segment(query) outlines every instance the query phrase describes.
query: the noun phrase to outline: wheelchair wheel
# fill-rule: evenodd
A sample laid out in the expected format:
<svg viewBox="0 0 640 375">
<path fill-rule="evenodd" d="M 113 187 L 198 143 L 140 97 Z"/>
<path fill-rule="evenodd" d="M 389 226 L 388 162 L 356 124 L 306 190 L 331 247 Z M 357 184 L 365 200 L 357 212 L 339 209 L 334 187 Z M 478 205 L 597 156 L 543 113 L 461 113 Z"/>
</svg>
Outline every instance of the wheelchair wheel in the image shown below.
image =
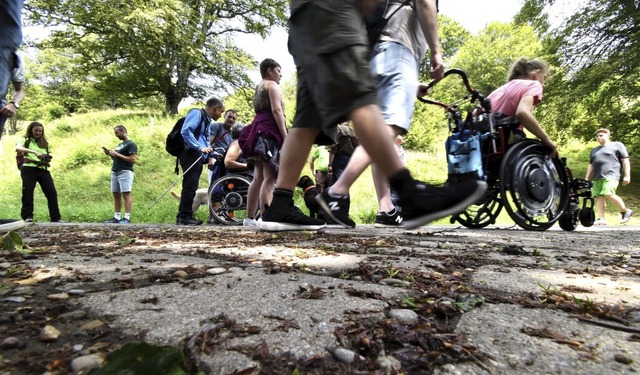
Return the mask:
<svg viewBox="0 0 640 375">
<path fill-rule="evenodd" d="M 581 224 L 585 227 L 590 227 L 594 224 L 595 220 L 595 213 L 592 207 L 583 207 L 579 212 L 579 220 Z"/>
<path fill-rule="evenodd" d="M 218 223 L 225 225 L 242 225 L 243 220 L 246 216 L 247 193 L 251 181 L 246 176 L 230 174 L 222 177 L 215 181 L 211 186 L 209 190 L 209 208 L 210 216 Z"/>
<path fill-rule="evenodd" d="M 572 231 L 576 229 L 578 224 L 579 216 L 579 210 L 577 204 L 571 204 L 568 210 L 561 215 L 558 221 L 559 226 L 566 231 Z"/>
<path fill-rule="evenodd" d="M 569 202 L 569 186 L 565 168 L 559 158 L 551 159 L 547 158 L 548 150 L 541 142 L 533 140 L 525 140 L 510 147 L 502 160 L 500 168 L 500 190 L 506 210 L 511 218 L 520 226 L 526 230 L 543 231 L 552 226 L 564 213 Z"/>
<path fill-rule="evenodd" d="M 451 223 L 457 222 L 466 227 L 475 229 L 482 228 L 495 223 L 498 216 L 501 211 L 503 204 L 500 196 L 500 192 L 498 188 L 489 189 L 484 197 L 478 202 L 469 206 L 462 212 L 456 215 L 451 218 Z"/>
</svg>

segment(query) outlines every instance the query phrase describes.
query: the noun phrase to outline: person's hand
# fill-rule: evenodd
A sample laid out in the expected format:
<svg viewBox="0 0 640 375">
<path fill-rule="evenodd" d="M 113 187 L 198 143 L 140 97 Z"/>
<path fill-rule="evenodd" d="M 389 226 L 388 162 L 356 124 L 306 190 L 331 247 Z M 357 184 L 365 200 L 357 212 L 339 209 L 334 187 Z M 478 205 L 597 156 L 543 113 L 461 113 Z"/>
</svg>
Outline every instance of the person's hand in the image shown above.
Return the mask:
<svg viewBox="0 0 640 375">
<path fill-rule="evenodd" d="M 208 154 L 214 151 L 213 150 L 211 147 L 204 147 L 200 149 L 200 152 L 203 154 Z"/>
<path fill-rule="evenodd" d="M 557 145 L 551 141 L 549 141 L 545 143 L 545 146 L 549 148 L 551 150 L 549 154 L 549 158 L 552 159 L 553 159 L 559 156 Z"/>
<path fill-rule="evenodd" d="M 440 53 L 432 53 L 431 58 L 431 68 L 429 72 L 430 77 L 436 81 L 442 79 L 444 76 L 444 64 L 442 56 Z"/>
<path fill-rule="evenodd" d="M 106 154 L 112 157 L 114 157 L 118 154 L 113 150 L 107 150 L 106 152 L 108 153 Z"/>
<path fill-rule="evenodd" d="M 0 114 L 7 117 L 11 117 L 14 116 L 17 111 L 17 109 L 13 103 L 7 103 L 6 105 L 1 108 L 0 109 Z"/>
<path fill-rule="evenodd" d="M 629 184 L 630 182 L 630 176 L 626 175 L 623 178 L 623 186 L 625 186 Z"/>
<path fill-rule="evenodd" d="M 429 90 L 429 86 L 425 84 L 419 83 L 417 91 L 417 97 L 423 97 L 428 94 Z"/>
</svg>

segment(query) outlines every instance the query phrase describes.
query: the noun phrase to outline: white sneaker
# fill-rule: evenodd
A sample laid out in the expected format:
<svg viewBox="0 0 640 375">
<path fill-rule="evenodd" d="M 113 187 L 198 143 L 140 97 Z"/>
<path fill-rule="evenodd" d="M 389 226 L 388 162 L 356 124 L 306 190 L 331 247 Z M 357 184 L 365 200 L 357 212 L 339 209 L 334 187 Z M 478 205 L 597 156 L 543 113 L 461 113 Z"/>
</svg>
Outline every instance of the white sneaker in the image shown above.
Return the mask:
<svg viewBox="0 0 640 375">
<path fill-rule="evenodd" d="M 593 225 L 596 226 L 607 226 L 607 222 L 603 219 L 599 218 L 597 219 L 596 219 Z"/>
<path fill-rule="evenodd" d="M 629 221 L 634 213 L 634 211 L 629 209 L 627 209 L 626 212 L 622 213 L 621 216 L 620 223 L 623 224 Z"/>
<path fill-rule="evenodd" d="M 253 228 L 257 228 L 258 226 L 258 221 L 252 218 L 244 218 L 243 222 L 243 226 L 246 227 Z"/>
</svg>

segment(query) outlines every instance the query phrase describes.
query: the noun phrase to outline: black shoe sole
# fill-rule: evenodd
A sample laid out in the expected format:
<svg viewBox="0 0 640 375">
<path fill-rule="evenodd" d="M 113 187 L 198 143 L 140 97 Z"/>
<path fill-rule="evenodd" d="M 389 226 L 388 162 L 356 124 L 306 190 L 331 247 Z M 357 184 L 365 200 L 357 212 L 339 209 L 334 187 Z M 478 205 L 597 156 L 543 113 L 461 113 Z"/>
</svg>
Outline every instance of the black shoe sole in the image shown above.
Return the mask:
<svg viewBox="0 0 640 375">
<path fill-rule="evenodd" d="M 478 184 L 476 190 L 470 195 L 463 200 L 452 206 L 446 209 L 434 212 L 408 219 L 405 217 L 401 225 L 407 229 L 414 229 L 421 226 L 444 217 L 457 214 L 465 210 L 470 205 L 474 203 L 484 195 L 488 187 L 487 183 L 483 181 L 477 181 Z"/>
</svg>

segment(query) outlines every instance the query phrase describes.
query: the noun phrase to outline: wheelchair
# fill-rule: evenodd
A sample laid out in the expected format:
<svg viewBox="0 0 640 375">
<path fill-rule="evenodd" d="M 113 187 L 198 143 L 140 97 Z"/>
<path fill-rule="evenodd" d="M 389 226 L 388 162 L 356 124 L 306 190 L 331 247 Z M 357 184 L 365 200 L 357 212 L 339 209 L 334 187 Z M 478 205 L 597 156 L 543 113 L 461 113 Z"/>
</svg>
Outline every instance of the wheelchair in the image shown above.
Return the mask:
<svg viewBox="0 0 640 375">
<path fill-rule="evenodd" d="M 590 191 L 592 182 L 574 177 L 571 171 L 566 165 L 566 158 L 548 158 L 548 150 L 540 141 L 524 138 L 524 133 L 518 131 L 519 123 L 516 118 L 492 112 L 490 101 L 470 86 L 466 73 L 459 69 L 452 69 L 445 72 L 444 77 L 456 75 L 461 78 L 467 91 L 464 97 L 449 104 L 423 97 L 417 97 L 421 102 L 438 106 L 444 108 L 448 114 L 450 131 L 454 134 L 462 132 L 478 137 L 479 141 L 482 167 L 482 173 L 450 174 L 446 184 L 453 184 L 467 178 L 481 178 L 487 182 L 488 190 L 483 197 L 460 213 L 452 216 L 450 220 L 452 224 L 456 222 L 468 228 L 482 228 L 495 223 L 498 216 L 504 207 L 512 220 L 523 229 L 533 231 L 545 231 L 557 222 L 564 231 L 574 231 L 579 223 L 586 227 L 592 226 L 595 220 L 594 201 Z M 468 112 L 463 120 L 463 110 L 459 107 L 467 101 Z M 427 85 L 430 90 L 438 81 L 434 81 Z"/>
<path fill-rule="evenodd" d="M 242 225 L 243 221 L 246 216 L 247 204 L 247 197 L 249 186 L 252 180 L 252 176 L 247 173 L 229 173 L 217 179 L 214 183 L 210 185 L 208 193 L 208 202 L 210 217 L 214 219 L 216 223 L 229 226 Z"/>
</svg>

